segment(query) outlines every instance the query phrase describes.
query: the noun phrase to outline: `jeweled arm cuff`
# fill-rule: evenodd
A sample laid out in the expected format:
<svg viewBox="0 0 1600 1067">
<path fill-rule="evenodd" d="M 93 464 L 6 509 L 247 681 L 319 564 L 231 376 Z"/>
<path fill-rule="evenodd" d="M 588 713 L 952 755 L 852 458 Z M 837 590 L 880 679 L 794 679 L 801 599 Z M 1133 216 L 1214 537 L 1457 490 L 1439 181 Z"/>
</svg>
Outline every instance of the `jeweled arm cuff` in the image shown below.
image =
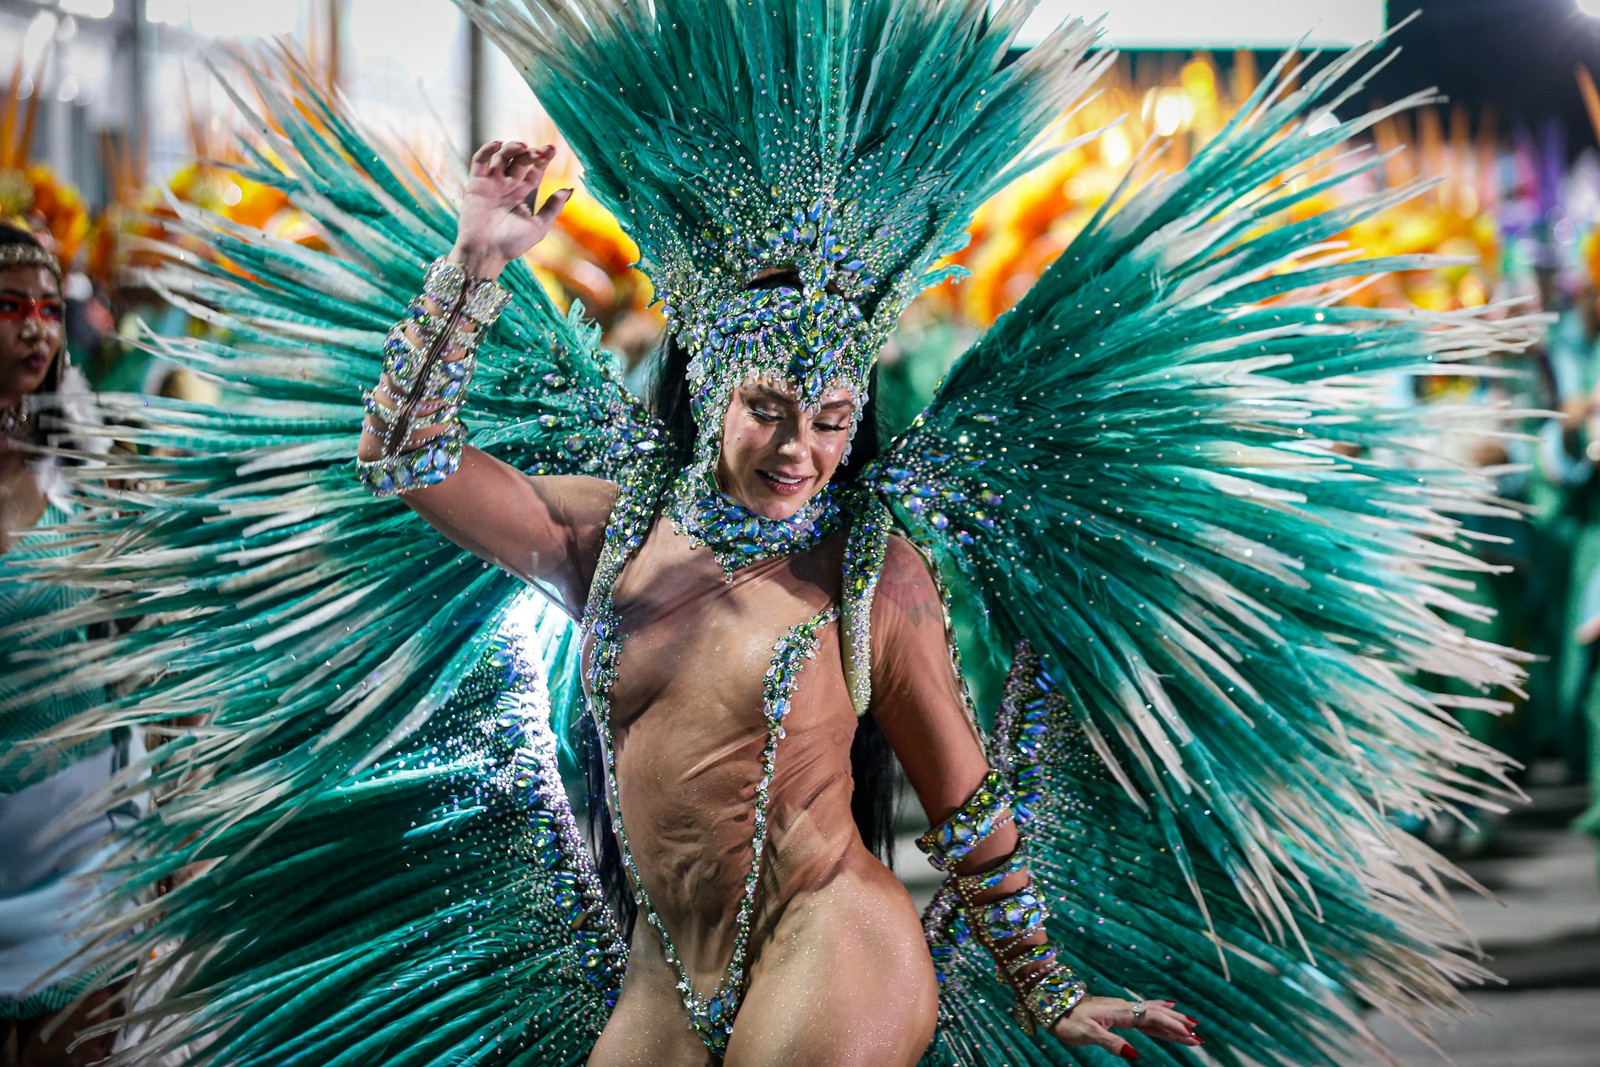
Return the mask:
<svg viewBox="0 0 1600 1067">
<path fill-rule="evenodd" d="M 424 294 L 440 308 L 460 307 L 461 312 L 484 328 L 491 326 L 498 318 L 511 298 L 509 292 L 490 279 L 469 279 L 464 268 L 442 256 L 431 264 L 424 281 Z"/>
<path fill-rule="evenodd" d="M 1087 994 L 1084 984 L 1057 956 L 1056 948 L 1045 939 L 1046 904 L 1030 883 L 999 897 L 980 899 L 980 895 L 997 888 L 1005 879 L 1028 871 L 1022 848 L 993 871 L 951 879 L 966 926 L 996 960 L 998 977 L 1014 990 L 1013 1015 L 1028 1034 L 1049 1029 Z"/>
<path fill-rule="evenodd" d="M 1020 839 L 1016 849 L 991 869 L 971 874 L 952 874 L 948 883 L 966 926 L 997 962 L 998 977 L 1013 989 L 1013 1015 L 1028 1034 L 1049 1029 L 1087 994 L 1084 984 L 1060 959 L 1044 933 L 1048 908 L 1033 886 L 1024 842 Z M 1002 775 L 993 771 L 960 809 L 917 841 L 934 866 L 950 872 L 986 838 L 1012 819 L 1011 799 Z M 1026 877 L 1025 883 L 1009 892 L 999 893 L 1006 881 Z"/>
<path fill-rule="evenodd" d="M 1010 796 L 1000 772 L 990 772 L 969 799 L 952 815 L 916 839 L 917 847 L 927 854 L 930 864 L 942 871 L 950 871 L 967 856 L 985 839 L 1011 819 Z"/>
<path fill-rule="evenodd" d="M 1024 993 L 1020 993 L 1013 1007 L 1014 1014 L 1025 1031 L 1031 1035 L 1037 1031 L 1048 1031 L 1088 994 L 1084 982 L 1064 965 L 1055 964 Z"/>
<path fill-rule="evenodd" d="M 476 348 L 510 300 L 509 293 L 489 279 L 470 280 L 462 267 L 442 258 L 429 265 L 422 294 L 413 301 L 404 317 L 391 329 L 384 347 L 383 373 L 377 385 L 363 394 L 367 417 L 367 430 L 383 440 L 382 455 L 377 459 L 357 462 L 361 483 L 376 497 L 392 496 L 439 482 L 459 468 L 467 431 L 459 416 L 476 364 Z"/>
</svg>

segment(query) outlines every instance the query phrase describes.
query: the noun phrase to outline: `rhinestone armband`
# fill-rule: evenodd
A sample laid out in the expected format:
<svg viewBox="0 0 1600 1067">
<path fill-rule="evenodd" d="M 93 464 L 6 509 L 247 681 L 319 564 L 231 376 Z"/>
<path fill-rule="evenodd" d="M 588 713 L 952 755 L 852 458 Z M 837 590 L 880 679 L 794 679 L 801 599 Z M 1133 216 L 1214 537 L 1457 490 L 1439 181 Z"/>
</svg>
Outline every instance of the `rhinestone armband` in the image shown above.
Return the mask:
<svg viewBox="0 0 1600 1067">
<path fill-rule="evenodd" d="M 1025 846 L 1020 840 L 1017 848 L 992 868 L 977 873 L 952 875 L 947 883 L 966 926 L 995 960 L 998 978 L 1014 991 L 1013 1015 L 1028 1035 L 1050 1028 L 1086 995 L 1084 983 L 1058 957 L 1057 950 L 1044 938 L 1048 907 L 1030 880 L 1015 890 L 995 896 L 1008 879 L 1030 874 Z M 934 866 L 951 872 L 978 844 L 1012 819 L 1011 797 L 1002 774 L 992 771 L 960 810 L 917 840 Z"/>
<path fill-rule="evenodd" d="M 441 257 L 428 268 L 422 294 L 412 302 L 405 316 L 391 329 L 384 346 L 383 374 L 376 387 L 362 394 L 371 430 L 383 439 L 383 454 L 377 460 L 357 462 L 361 481 L 374 496 L 387 497 L 440 482 L 459 467 L 467 433 L 459 415 L 475 367 L 477 347 L 509 301 L 511 295 L 491 280 L 470 281 L 462 267 Z"/>
<path fill-rule="evenodd" d="M 1013 1008 L 1014 1017 L 1030 1036 L 1039 1030 L 1048 1031 L 1060 1019 L 1074 1008 L 1087 994 L 1085 983 L 1068 968 L 1060 964 L 1054 964 L 1024 993 L 1019 993 Z"/>
<path fill-rule="evenodd" d="M 974 850 L 978 844 L 1011 819 L 1010 795 L 999 772 L 991 772 L 967 801 L 951 816 L 919 837 L 916 842 L 918 848 L 927 854 L 930 864 L 942 871 L 949 871 Z"/>
</svg>

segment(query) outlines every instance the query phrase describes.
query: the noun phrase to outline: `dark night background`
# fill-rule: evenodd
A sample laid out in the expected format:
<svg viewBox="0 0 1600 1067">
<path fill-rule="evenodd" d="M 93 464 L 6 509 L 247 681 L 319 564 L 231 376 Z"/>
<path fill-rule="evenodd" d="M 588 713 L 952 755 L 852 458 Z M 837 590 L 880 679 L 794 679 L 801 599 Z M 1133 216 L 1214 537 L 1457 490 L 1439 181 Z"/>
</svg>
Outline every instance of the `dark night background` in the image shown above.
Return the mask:
<svg viewBox="0 0 1600 1067">
<path fill-rule="evenodd" d="M 1493 109 L 1504 120 L 1536 120 L 1547 115 L 1565 119 L 1575 142 L 1595 142 L 1578 90 L 1574 68 L 1582 64 L 1600 79 L 1600 19 L 1582 13 L 1574 0 L 1415 0 L 1390 0 L 1389 19 L 1391 26 L 1420 7 L 1422 16 L 1393 35 L 1403 54 L 1374 84 L 1374 95 L 1393 100 L 1411 89 L 1433 85 L 1474 114 Z"/>
</svg>

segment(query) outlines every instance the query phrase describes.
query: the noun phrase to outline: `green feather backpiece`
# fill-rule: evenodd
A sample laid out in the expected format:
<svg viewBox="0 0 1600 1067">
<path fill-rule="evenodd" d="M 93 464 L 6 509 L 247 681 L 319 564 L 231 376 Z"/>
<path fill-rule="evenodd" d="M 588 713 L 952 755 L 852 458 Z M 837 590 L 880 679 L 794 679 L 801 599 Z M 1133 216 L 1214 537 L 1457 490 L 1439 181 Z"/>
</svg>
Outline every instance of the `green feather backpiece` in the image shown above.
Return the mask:
<svg viewBox="0 0 1600 1067">
<path fill-rule="evenodd" d="M 1367 276 L 1433 265 L 1413 258 L 1356 259 L 1337 242 L 1342 231 L 1398 199 L 1382 192 L 1294 218 L 1291 208 L 1382 163 L 1375 155 L 1328 158 L 1386 112 L 1336 119 L 1370 46 L 1308 74 L 1303 60 L 1284 59 L 1235 118 L 1181 173 L 1152 182 L 1096 216 L 1019 304 L 957 361 L 928 409 L 880 461 L 874 479 L 900 518 L 979 607 L 996 644 L 1027 650 L 1016 679 L 1036 709 L 1029 789 L 1042 797 L 1029 831 L 1038 870 L 1059 896 L 1052 933 L 1097 989 L 1176 997 L 1201 1020 L 1214 1056 L 1288 1065 L 1335 1063 L 1370 1036 L 1350 1007 L 1373 1006 L 1414 1027 L 1465 1008 L 1456 985 L 1484 979 L 1443 887 L 1463 875 L 1389 820 L 1495 803 L 1511 795 L 1502 757 L 1472 741 L 1450 718 L 1450 706 L 1490 707 L 1521 680 L 1517 654 L 1470 638 L 1456 620 L 1474 611 L 1457 593 L 1488 567 L 1472 558 L 1463 516 L 1505 513 L 1483 477 L 1428 454 L 1425 440 L 1447 430 L 1452 413 L 1383 403 L 1384 381 L 1403 375 L 1495 373 L 1474 361 L 1529 345 L 1536 325 L 1500 306 L 1449 314 L 1348 307 L 1335 299 Z M 965 948 L 947 984 L 937 1063 L 986 1063 L 1004 995 Z M 1076 1062 L 1076 1055 L 1009 1037 L 1008 1063 Z M 1461 679 L 1485 694 L 1465 701 L 1419 688 L 1423 672 Z M 964 938 L 936 912 L 928 923 L 936 956 Z M 1152 1062 L 1182 1062 L 1184 1052 L 1133 1037 Z"/>
<path fill-rule="evenodd" d="M 211 327 L 203 337 L 148 337 L 155 354 L 216 380 L 226 399 L 214 407 L 155 397 L 104 395 L 108 426 L 83 430 L 137 447 L 70 470 L 84 502 L 65 534 L 78 548 L 51 577 L 99 592 L 48 628 L 137 618 L 138 627 L 35 665 L 30 682 L 42 686 L 102 680 L 126 695 L 59 731 L 57 740 L 127 725 L 177 732 L 107 803 L 160 795 L 163 803 L 130 832 L 96 956 L 168 991 L 133 1017 L 151 1027 L 129 1063 L 202 1039 L 198 1060 L 222 1064 L 467 1063 L 511 1057 L 524 1064 L 582 1063 L 615 995 L 624 953 L 546 746 L 528 741 L 550 735 L 548 701 L 518 698 L 518 675 L 574 677 L 570 623 L 546 616 L 519 667 L 498 647 L 523 585 L 444 541 L 399 502 L 374 502 L 354 480 L 351 448 L 362 419 L 360 387 L 376 380 L 385 334 L 420 287 L 424 267 L 454 242 L 454 221 L 439 191 L 390 165 L 405 154 L 365 132 L 291 55 L 279 55 L 277 76 L 251 75 L 262 104 L 244 173 L 284 192 L 313 217 L 333 252 L 317 252 L 179 205 L 181 232 L 216 255 L 198 258 L 177 243 L 152 246 L 165 260 L 147 281 Z M 517 298 L 480 351 L 474 442 L 525 469 L 616 477 L 651 455 L 659 432 L 617 382 L 592 325 L 559 314 L 520 263 L 504 279 Z M 188 867 L 206 872 L 150 903 L 157 882 Z M 504 723 L 506 701 L 525 709 Z"/>
<path fill-rule="evenodd" d="M 1462 1005 L 1453 983 L 1480 978 L 1442 886 L 1455 872 L 1386 818 L 1493 800 L 1503 771 L 1414 680 L 1425 670 L 1493 689 L 1517 684 L 1516 662 L 1448 621 L 1476 570 L 1459 516 L 1499 509 L 1480 478 L 1430 457 L 1420 442 L 1440 415 L 1380 404 L 1378 382 L 1397 373 L 1473 370 L 1480 356 L 1528 344 L 1530 325 L 1498 308 L 1448 315 L 1348 308 L 1329 294 L 1375 272 L 1426 266 L 1416 258 L 1353 262 L 1336 244 L 1344 228 L 1404 195 L 1382 194 L 1292 219 L 1287 212 L 1375 161 L 1331 155 L 1375 118 L 1333 118 L 1367 49 L 1310 74 L 1284 65 L 1187 170 L 1108 205 L 1022 302 L 962 358 L 927 411 L 878 464 L 872 482 L 988 622 L 995 647 L 1019 649 L 991 750 L 1027 801 L 1030 846 L 1064 954 L 1103 992 L 1172 995 L 1202 1020 L 1219 1062 L 1334 1063 L 1368 1037 L 1355 1008 L 1369 1004 L 1419 1026 Z M 118 794 L 171 793 L 131 834 L 98 955 L 171 987 L 142 1012 L 154 1035 L 131 1061 L 185 1045 L 211 1063 L 581 1063 L 615 993 L 623 952 L 556 780 L 539 664 L 565 705 L 575 680 L 572 629 L 548 608 L 523 624 L 516 583 L 441 541 L 399 504 L 366 499 L 352 473 L 360 388 L 377 378 L 383 336 L 454 235 L 440 191 L 384 162 L 399 159 L 289 61 L 285 79 L 252 76 L 264 104 L 248 175 L 284 190 L 319 223 L 333 251 L 320 254 L 183 208 L 180 225 L 221 257 L 201 260 L 170 247 L 153 283 L 214 327 L 204 339 L 149 338 L 157 353 L 220 381 L 226 408 L 108 396 L 109 435 L 142 449 L 74 472 L 88 503 L 71 527 L 81 549 L 54 573 L 101 595 L 52 627 L 139 617 L 141 626 L 36 668 L 38 684 L 122 683 L 125 694 L 56 738 L 201 715 Z M 652 5 L 576 0 L 459 0 L 526 71 L 605 201 L 662 269 L 698 262 L 673 226 L 719 226 L 732 182 L 688 183 L 751 169 L 777 204 L 809 158 L 862 204 L 856 231 L 897 269 L 884 307 L 933 282 L 976 204 L 1049 151 L 1029 148 L 1099 69 L 1079 24 L 1007 66 L 1006 47 L 1032 5 L 961 0 L 658 0 Z M 516 299 L 483 349 L 468 415 L 474 442 L 527 470 L 625 478 L 651 471 L 660 432 L 619 386 L 588 325 L 557 313 L 520 264 L 507 275 Z M 944 984 L 931 1064 L 1086 1063 L 1104 1055 L 1023 1037 L 987 964 L 937 901 L 927 923 Z M 191 862 L 206 871 L 131 917 L 116 909 Z M 795 70 L 829 75 L 789 81 L 781 107 L 758 103 L 762 82 Z M 1134 1037 L 1153 1063 L 1188 1057 Z"/>
</svg>

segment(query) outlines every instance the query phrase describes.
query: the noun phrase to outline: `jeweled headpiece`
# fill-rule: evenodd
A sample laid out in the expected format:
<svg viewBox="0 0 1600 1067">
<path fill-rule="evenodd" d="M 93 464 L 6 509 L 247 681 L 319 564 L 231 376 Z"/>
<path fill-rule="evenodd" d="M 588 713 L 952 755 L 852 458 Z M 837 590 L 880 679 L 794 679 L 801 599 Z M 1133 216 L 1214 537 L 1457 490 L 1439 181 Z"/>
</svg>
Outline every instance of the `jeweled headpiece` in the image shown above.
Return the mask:
<svg viewBox="0 0 1600 1067">
<path fill-rule="evenodd" d="M 1011 63 L 1013 41 L 1035 0 L 1009 0 L 993 6 L 973 0 L 796 0 L 759 4 L 730 0 L 499 0 L 456 0 L 515 61 L 585 167 L 584 183 L 633 236 L 677 338 L 693 353 L 689 371 L 700 439 L 695 466 L 715 459 L 724 411 L 735 386 L 755 375 L 788 381 L 808 407 L 841 385 L 864 405 L 868 375 L 878 351 L 914 295 L 948 276 L 936 263 L 965 244 L 968 219 L 982 202 L 1043 157 L 1025 150 L 1097 76 L 1106 59 L 1083 61 L 1098 31 L 1071 22 Z M 752 290 L 751 282 L 776 270 L 794 273 L 800 284 Z"/>
<path fill-rule="evenodd" d="M 61 267 L 58 259 L 46 249 L 35 244 L 18 242 L 16 243 L 0 244 L 0 270 L 30 266 L 43 267 L 51 271 L 59 281 L 61 277 Z"/>
</svg>

